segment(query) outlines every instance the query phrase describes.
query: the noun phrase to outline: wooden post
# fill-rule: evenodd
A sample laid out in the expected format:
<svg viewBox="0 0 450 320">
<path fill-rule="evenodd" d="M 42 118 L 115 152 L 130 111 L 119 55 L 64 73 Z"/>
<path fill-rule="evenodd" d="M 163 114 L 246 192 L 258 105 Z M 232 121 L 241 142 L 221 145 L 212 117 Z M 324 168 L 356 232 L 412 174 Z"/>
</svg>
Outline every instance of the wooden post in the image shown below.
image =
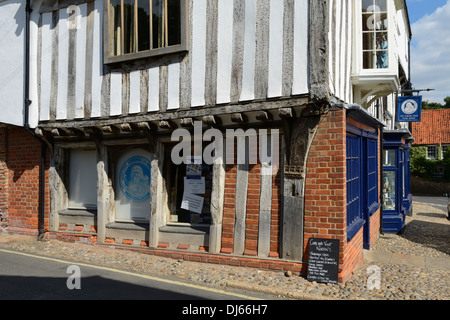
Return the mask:
<svg viewBox="0 0 450 320">
<path fill-rule="evenodd" d="M 65 186 L 66 169 L 65 164 L 67 160 L 67 154 L 66 150 L 59 148 L 54 148 L 54 150 L 50 150 L 49 184 L 50 194 L 50 206 L 49 229 L 51 231 L 59 231 L 59 211 L 67 208 L 68 204 L 68 195 L 67 190 Z"/>
<path fill-rule="evenodd" d="M 225 185 L 225 164 L 223 163 L 221 164 L 213 164 L 213 179 L 212 184 L 211 203 L 211 207 L 210 207 L 212 219 L 212 224 L 210 228 L 209 241 L 209 253 L 220 253 L 221 249 L 222 224 L 223 218 L 224 195 Z"/>
<path fill-rule="evenodd" d="M 273 177 L 272 172 L 272 164 L 262 163 L 261 166 L 260 206 L 259 221 L 258 244 L 258 257 L 268 257 L 270 253 L 270 236 L 271 218 L 272 196 L 272 181 Z"/>
<path fill-rule="evenodd" d="M 304 197 L 305 181 L 306 163 L 311 145 L 319 124 L 320 116 L 308 116 L 305 114 L 299 119 L 289 120 L 284 119 L 285 132 L 289 132 L 289 135 L 285 136 L 284 147 L 284 168 L 282 182 L 282 199 L 283 213 L 281 254 L 282 258 L 292 260 L 302 260 L 303 254 L 303 230 L 304 208 Z M 308 108 L 305 113 L 310 110 Z"/>
<path fill-rule="evenodd" d="M 164 159 L 164 147 L 162 143 L 155 141 L 155 149 L 152 153 L 151 170 L 151 206 L 149 230 L 149 247 L 156 248 L 159 243 L 159 228 L 163 223 L 163 213 L 163 204 L 165 200 L 166 202 L 165 193 L 163 191 L 163 178 L 162 174 Z"/>
<path fill-rule="evenodd" d="M 310 97 L 311 101 L 318 102 L 318 101 L 327 102 L 329 101 L 329 67 L 328 35 L 329 21 L 328 0 L 309 0 L 309 66 L 310 74 L 309 78 L 310 86 Z"/>
<path fill-rule="evenodd" d="M 97 139 L 93 139 L 96 141 L 97 149 L 97 239 L 98 243 L 104 243 L 106 239 L 106 226 L 108 219 L 110 204 L 111 201 L 110 196 L 110 187 L 108 173 L 108 156 L 107 149 L 104 144 Z"/>
<path fill-rule="evenodd" d="M 246 164 L 237 164 L 236 183 L 236 189 L 235 212 L 236 212 L 234 234 L 234 246 L 233 251 L 235 255 L 243 255 L 245 248 L 245 227 L 247 199 L 249 165 L 246 160 Z"/>
</svg>

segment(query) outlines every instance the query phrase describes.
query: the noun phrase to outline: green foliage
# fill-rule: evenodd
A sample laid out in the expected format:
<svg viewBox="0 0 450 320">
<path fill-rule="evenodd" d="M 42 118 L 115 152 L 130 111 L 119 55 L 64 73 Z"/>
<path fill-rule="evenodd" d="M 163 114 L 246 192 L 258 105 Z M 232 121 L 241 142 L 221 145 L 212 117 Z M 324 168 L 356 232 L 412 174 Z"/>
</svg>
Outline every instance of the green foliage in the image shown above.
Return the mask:
<svg viewBox="0 0 450 320">
<path fill-rule="evenodd" d="M 445 181 L 450 181 L 450 148 L 446 151 L 444 155 L 442 160 L 427 159 L 427 147 L 423 146 L 416 146 L 411 149 L 410 166 L 411 171 L 411 175 L 423 178 L 428 180 Z M 436 168 L 444 166 L 444 178 L 441 179 L 433 178 L 433 174 L 436 172 Z M 439 146 L 438 154 L 441 154 L 441 149 Z"/>
<path fill-rule="evenodd" d="M 450 148 L 447 148 L 446 152 L 443 154 L 443 158 L 442 163 L 444 167 L 444 178 L 446 181 L 450 181 Z"/>
<path fill-rule="evenodd" d="M 424 110 L 441 109 L 450 108 L 450 96 L 449 96 L 444 99 L 444 104 L 433 102 L 423 101 L 422 106 L 422 107 Z"/>
<path fill-rule="evenodd" d="M 445 104 L 444 107 L 446 108 L 450 108 L 450 96 L 446 97 L 444 100 Z"/>
</svg>

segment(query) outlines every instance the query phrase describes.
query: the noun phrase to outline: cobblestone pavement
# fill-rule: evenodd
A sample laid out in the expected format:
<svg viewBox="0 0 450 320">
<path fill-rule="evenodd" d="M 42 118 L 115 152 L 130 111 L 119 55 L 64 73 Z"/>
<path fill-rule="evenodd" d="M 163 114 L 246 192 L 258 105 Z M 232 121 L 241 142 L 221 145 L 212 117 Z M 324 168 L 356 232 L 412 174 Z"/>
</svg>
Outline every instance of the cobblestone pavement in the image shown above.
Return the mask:
<svg viewBox="0 0 450 320">
<path fill-rule="evenodd" d="M 28 237 L 0 235 L 0 247 L 61 258 L 155 275 L 167 276 L 175 279 L 222 288 L 236 288 L 271 293 L 275 296 L 287 299 L 331 299 L 372 300 L 450 300 L 450 266 L 429 267 L 386 263 L 381 261 L 370 261 L 366 259 L 350 280 L 344 284 L 323 284 L 311 282 L 296 274 L 220 265 L 208 264 L 163 258 L 127 250 L 117 250 L 103 246 L 95 246 L 78 243 L 65 243 L 54 240 L 40 241 Z M 407 217 L 407 227 L 402 235 L 385 234 L 380 236 L 372 251 L 430 257 L 437 259 L 450 259 L 450 222 L 446 218 L 446 213 L 431 207 L 414 203 L 415 217 Z M 371 273 L 367 269 L 372 265 L 376 265 L 381 272 L 380 289 L 369 289 L 367 284 Z"/>
</svg>

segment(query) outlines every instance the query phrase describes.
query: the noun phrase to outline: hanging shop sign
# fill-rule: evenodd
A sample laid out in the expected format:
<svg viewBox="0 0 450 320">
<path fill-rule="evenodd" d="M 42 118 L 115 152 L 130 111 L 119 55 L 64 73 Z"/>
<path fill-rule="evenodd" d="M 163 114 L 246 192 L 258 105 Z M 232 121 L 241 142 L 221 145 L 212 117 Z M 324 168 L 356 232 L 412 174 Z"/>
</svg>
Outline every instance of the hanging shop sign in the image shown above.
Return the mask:
<svg viewBox="0 0 450 320">
<path fill-rule="evenodd" d="M 398 97 L 397 120 L 399 122 L 421 122 L 422 104 L 422 96 L 410 96 L 408 97 Z"/>
</svg>

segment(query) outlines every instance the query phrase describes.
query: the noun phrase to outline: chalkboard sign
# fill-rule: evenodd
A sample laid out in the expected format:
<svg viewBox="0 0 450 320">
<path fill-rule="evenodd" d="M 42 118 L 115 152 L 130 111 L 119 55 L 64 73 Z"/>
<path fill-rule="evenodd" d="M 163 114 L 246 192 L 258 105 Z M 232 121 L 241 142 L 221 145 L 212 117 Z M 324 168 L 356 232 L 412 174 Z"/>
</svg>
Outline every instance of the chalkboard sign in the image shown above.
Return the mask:
<svg viewBox="0 0 450 320">
<path fill-rule="evenodd" d="M 309 252 L 308 269 L 307 280 L 325 283 L 338 283 L 339 252 L 339 240 L 312 238 L 309 241 Z"/>
</svg>

